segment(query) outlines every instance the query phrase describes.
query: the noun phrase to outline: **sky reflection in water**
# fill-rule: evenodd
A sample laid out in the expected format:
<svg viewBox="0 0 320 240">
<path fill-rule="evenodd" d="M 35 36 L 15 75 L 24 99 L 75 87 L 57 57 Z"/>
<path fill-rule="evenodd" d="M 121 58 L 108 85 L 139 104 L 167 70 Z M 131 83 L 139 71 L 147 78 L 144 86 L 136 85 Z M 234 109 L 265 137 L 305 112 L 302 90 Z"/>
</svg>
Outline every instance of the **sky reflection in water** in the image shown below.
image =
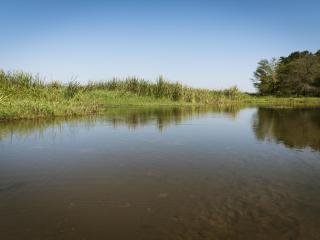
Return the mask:
<svg viewBox="0 0 320 240">
<path fill-rule="evenodd" d="M 320 109 L 242 108 L 238 107 L 220 108 L 209 108 L 189 107 L 185 108 L 149 108 L 109 109 L 104 116 L 69 119 L 39 120 L 0 123 L 0 212 L 5 220 L 0 222 L 0 239 L 220 239 L 319 239 L 320 209 Z"/>
</svg>

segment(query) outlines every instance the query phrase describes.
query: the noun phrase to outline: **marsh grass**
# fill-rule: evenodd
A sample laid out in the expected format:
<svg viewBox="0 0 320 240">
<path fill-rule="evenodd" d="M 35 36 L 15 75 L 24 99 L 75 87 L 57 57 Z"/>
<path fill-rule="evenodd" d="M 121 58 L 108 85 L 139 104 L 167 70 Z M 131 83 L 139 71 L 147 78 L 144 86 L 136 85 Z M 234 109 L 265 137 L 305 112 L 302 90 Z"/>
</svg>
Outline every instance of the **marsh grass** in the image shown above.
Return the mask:
<svg viewBox="0 0 320 240">
<path fill-rule="evenodd" d="M 161 76 L 154 82 L 147 81 L 143 79 L 132 77 L 124 79 L 113 79 L 108 81 L 90 82 L 87 84 L 81 84 L 75 81 L 65 84 L 56 81 L 48 82 L 36 75 L 34 75 L 20 71 L 12 72 L 5 72 L 0 69 L 0 119 L 14 119 L 44 117 L 59 116 L 69 116 L 95 114 L 104 111 L 107 106 L 134 106 L 187 105 L 224 105 L 247 104 L 276 105 L 285 105 L 287 106 L 304 105 L 320 106 L 320 98 L 287 98 L 265 97 L 252 96 L 241 92 L 235 86 L 225 90 L 212 90 L 189 87 L 177 82 L 171 82 L 165 79 Z"/>
<path fill-rule="evenodd" d="M 81 89 L 80 84 L 79 82 L 73 81 L 71 82 L 70 82 L 65 90 L 64 95 L 65 93 L 65 98 L 69 99 L 75 97 L 76 94 L 80 92 Z"/>
<path fill-rule="evenodd" d="M 172 101 L 180 101 L 190 103 L 214 103 L 221 102 L 225 100 L 232 100 L 241 99 L 247 97 L 246 94 L 240 92 L 237 87 L 232 87 L 228 89 L 219 91 L 197 88 L 192 88 L 184 85 L 178 82 L 173 83 L 164 79 L 161 75 L 156 82 L 147 81 L 143 79 L 134 78 L 128 78 L 124 80 L 114 79 L 110 81 L 98 82 L 92 82 L 87 85 L 87 89 L 102 89 L 112 91 L 128 92 L 133 93 L 139 96 L 147 96 L 155 98 L 163 98 L 168 99 Z"/>
</svg>

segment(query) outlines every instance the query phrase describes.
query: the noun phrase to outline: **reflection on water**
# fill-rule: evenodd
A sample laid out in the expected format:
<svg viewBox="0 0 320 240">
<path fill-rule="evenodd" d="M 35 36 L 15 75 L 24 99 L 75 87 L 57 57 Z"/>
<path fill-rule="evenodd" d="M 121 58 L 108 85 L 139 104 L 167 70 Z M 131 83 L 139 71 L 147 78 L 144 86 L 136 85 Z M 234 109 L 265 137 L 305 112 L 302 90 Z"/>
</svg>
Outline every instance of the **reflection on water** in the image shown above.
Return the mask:
<svg viewBox="0 0 320 240">
<path fill-rule="evenodd" d="M 112 121 L 114 127 L 124 125 L 130 128 L 134 129 L 140 126 L 148 125 L 153 121 L 157 127 L 160 131 L 171 124 L 180 124 L 187 119 L 194 118 L 198 118 L 211 112 L 224 114 L 224 116 L 232 118 L 236 118 L 236 114 L 240 111 L 241 107 L 236 105 L 234 106 L 224 106 L 219 107 L 199 106 L 182 107 L 178 107 L 146 108 L 136 108 L 122 109 L 116 108 L 108 109 L 105 116 L 107 119 Z"/>
<path fill-rule="evenodd" d="M 253 128 L 257 139 L 262 140 L 267 140 L 282 143 L 291 148 L 304 148 L 309 147 L 316 150 L 320 150 L 320 109 L 286 109 L 274 108 L 276 109 L 268 108 L 259 108 L 255 114 Z"/>
<path fill-rule="evenodd" d="M 109 108 L 104 115 L 79 118 L 25 121 L 0 123 L 0 239 L 12 240 L 55 239 L 137 239 L 145 240 L 208 239 L 320 239 L 320 194 L 319 109 L 279 109 L 231 107 L 225 108 L 186 107 L 182 108 Z"/>
<path fill-rule="evenodd" d="M 57 134 L 62 131 L 63 126 L 69 128 L 67 129 L 75 128 L 82 123 L 82 127 L 89 128 L 99 122 L 103 121 L 108 122 L 116 128 L 121 126 L 125 126 L 131 129 L 135 129 L 149 124 L 153 124 L 161 131 L 167 126 L 171 124 L 180 124 L 185 120 L 192 118 L 198 118 L 210 112 L 223 114 L 225 117 L 229 117 L 235 120 L 237 113 L 241 110 L 242 106 L 232 105 L 230 106 L 222 106 L 218 107 L 210 106 L 170 107 L 151 108 L 143 107 L 119 108 L 108 108 L 102 116 L 91 116 L 72 118 L 70 117 L 66 118 L 42 119 L 2 122 L 0 125 L 0 141 L 14 134 L 20 135 L 21 136 L 30 134 L 37 130 L 39 138 L 47 128 L 54 128 Z"/>
</svg>

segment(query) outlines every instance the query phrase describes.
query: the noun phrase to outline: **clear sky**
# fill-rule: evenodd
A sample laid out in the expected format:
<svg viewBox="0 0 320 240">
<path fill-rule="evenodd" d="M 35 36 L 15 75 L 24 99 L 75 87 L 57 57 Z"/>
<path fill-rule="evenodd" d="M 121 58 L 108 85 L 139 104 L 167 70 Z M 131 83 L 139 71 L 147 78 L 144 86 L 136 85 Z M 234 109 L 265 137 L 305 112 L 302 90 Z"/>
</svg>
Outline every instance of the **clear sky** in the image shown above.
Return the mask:
<svg viewBox="0 0 320 240">
<path fill-rule="evenodd" d="M 201 0 L 187 1 L 164 0 L 160 1 L 118 0 L 111 1 L 51 0 L 0 0 L 0 68 L 7 70 L 23 70 L 45 76 L 47 80 L 69 81 L 74 76 L 80 82 L 108 79 L 114 77 L 138 76 L 152 81 L 161 74 L 170 80 L 177 81 L 196 87 L 223 88 L 235 85 L 246 91 L 254 91 L 250 79 L 258 61 L 263 58 L 268 58 L 286 55 L 295 50 L 307 50 L 314 51 L 320 48 L 320 1 L 302 0 L 271 0 L 267 1 L 249 0 L 231 0 L 209 1 Z"/>
</svg>

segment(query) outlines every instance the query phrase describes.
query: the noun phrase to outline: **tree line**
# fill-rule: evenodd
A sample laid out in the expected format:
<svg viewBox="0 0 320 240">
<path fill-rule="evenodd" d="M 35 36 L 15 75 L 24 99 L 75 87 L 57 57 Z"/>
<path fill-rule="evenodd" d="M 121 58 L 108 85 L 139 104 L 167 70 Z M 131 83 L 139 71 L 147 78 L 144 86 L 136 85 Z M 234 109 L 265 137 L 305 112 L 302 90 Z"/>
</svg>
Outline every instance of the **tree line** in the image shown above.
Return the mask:
<svg viewBox="0 0 320 240">
<path fill-rule="evenodd" d="M 257 89 L 259 94 L 264 95 L 294 96 L 320 96 L 320 50 L 314 53 L 307 51 L 297 51 L 292 53 L 286 57 L 274 58 L 270 60 L 264 59 L 259 62 L 256 70 L 254 73 L 253 84 Z"/>
</svg>

